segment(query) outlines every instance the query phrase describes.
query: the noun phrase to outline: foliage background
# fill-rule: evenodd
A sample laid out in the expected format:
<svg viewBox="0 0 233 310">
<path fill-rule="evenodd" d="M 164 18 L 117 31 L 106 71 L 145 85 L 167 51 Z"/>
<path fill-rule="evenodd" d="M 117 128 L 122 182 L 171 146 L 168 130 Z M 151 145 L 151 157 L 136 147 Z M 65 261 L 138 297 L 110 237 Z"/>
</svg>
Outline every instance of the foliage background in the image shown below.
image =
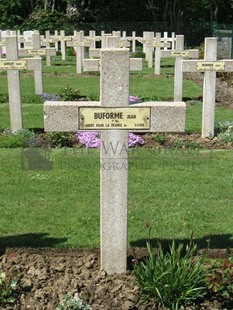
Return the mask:
<svg viewBox="0 0 233 310">
<path fill-rule="evenodd" d="M 188 40 L 190 45 L 196 45 L 200 43 L 205 36 L 211 35 L 216 23 L 227 23 L 231 24 L 233 21 L 233 0 L 166 0 L 162 1 L 156 0 L 116 0 L 112 1 L 102 0 L 0 0 L 0 29 L 23 30 L 36 29 L 43 33 L 46 30 L 65 30 L 67 34 L 72 34 L 74 30 L 91 30 L 91 29 L 108 31 L 117 30 L 127 30 L 128 32 L 135 30 L 139 36 L 142 31 L 173 31 L 177 34 L 184 34 Z"/>
</svg>

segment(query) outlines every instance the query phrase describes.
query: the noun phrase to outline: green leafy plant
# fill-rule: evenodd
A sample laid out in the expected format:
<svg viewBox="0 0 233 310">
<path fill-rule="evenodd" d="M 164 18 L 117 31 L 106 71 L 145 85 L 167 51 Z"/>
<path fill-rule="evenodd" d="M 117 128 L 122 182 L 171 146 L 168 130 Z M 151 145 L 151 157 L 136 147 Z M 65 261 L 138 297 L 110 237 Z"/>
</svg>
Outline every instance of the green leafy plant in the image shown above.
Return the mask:
<svg viewBox="0 0 233 310">
<path fill-rule="evenodd" d="M 89 304 L 85 304 L 83 300 L 79 298 L 78 294 L 76 294 L 73 296 L 67 294 L 63 300 L 61 301 L 56 309 L 57 310 L 90 310 L 92 309 Z"/>
<path fill-rule="evenodd" d="M 218 128 L 219 134 L 218 133 L 217 137 L 225 142 L 233 142 L 233 121 L 227 121 L 223 122 L 219 122 L 218 124 Z"/>
<path fill-rule="evenodd" d="M 51 141 L 52 146 L 55 147 L 61 147 L 66 146 L 68 147 L 73 145 L 74 142 L 75 144 L 75 135 L 70 133 L 64 132 L 54 132 L 50 133 L 46 133 L 44 136 L 45 139 Z"/>
<path fill-rule="evenodd" d="M 34 132 L 27 129 L 17 130 L 19 131 L 13 132 L 10 130 L 6 130 L 2 133 L 0 135 L 0 148 L 12 148 L 26 146 L 28 143 L 28 141 L 35 138 L 35 134 Z"/>
<path fill-rule="evenodd" d="M 230 258 L 223 259 L 209 260 L 205 271 L 207 276 L 208 284 L 208 289 L 209 289 L 211 293 L 219 295 L 222 297 L 229 298 L 233 298 L 233 257 L 228 257 Z"/>
<path fill-rule="evenodd" d="M 190 304 L 203 297 L 206 293 L 206 281 L 203 269 L 203 265 L 201 261 L 195 261 L 194 258 L 196 251 L 196 246 L 192 245 L 188 246 L 184 249 L 184 245 L 180 243 L 177 247 L 174 241 L 169 248 L 169 252 L 165 252 L 160 243 L 158 247 L 158 251 L 155 256 L 152 252 L 151 244 L 148 241 L 147 245 L 148 257 L 143 261 L 136 260 L 134 266 L 134 273 L 136 277 L 136 281 L 142 293 L 146 299 L 150 299 L 157 305 L 177 310 L 182 306 Z"/>
<path fill-rule="evenodd" d="M 166 140 L 165 136 L 162 134 L 159 133 L 155 135 L 154 138 L 155 142 L 159 143 L 160 145 L 164 145 L 164 144 Z"/>
<path fill-rule="evenodd" d="M 80 89 L 74 89 L 68 86 L 58 92 L 60 99 L 60 100 L 65 101 L 77 101 L 83 99 L 81 100 L 85 100 L 89 99 L 85 96 L 81 95 Z"/>
<path fill-rule="evenodd" d="M 15 301 L 15 297 L 14 296 L 16 291 L 17 285 L 17 276 L 11 273 L 0 271 L 0 305 L 2 305 L 5 303 L 12 303 Z"/>
</svg>

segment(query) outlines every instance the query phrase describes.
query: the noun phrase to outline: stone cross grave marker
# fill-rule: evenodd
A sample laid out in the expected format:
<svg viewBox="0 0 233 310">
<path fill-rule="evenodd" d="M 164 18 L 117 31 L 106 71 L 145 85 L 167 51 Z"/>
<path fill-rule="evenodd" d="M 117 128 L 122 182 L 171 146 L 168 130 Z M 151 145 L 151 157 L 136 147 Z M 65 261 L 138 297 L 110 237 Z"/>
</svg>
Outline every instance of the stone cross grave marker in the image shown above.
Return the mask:
<svg viewBox="0 0 233 310">
<path fill-rule="evenodd" d="M 174 101 L 181 101 L 182 99 L 183 85 L 183 81 L 182 62 L 183 58 L 187 58 L 194 59 L 192 58 L 198 59 L 199 53 L 198 49 L 188 50 L 184 50 L 184 36 L 182 35 L 177 35 L 176 38 L 176 50 L 165 50 L 161 51 L 161 58 L 175 58 L 175 62 L 174 83 Z"/>
<path fill-rule="evenodd" d="M 168 32 L 164 32 L 163 37 L 162 36 L 161 41 L 165 43 L 170 42 L 171 44 L 171 49 L 174 50 L 177 48 L 175 46 L 176 40 L 175 32 L 172 32 L 171 37 L 168 37 Z M 167 50 L 167 46 L 165 44 L 164 50 Z"/>
<path fill-rule="evenodd" d="M 217 61 L 217 38 L 210 38 L 205 38 L 205 43 L 204 60 L 183 60 L 183 66 L 182 68 L 183 72 L 204 72 L 203 91 L 203 96 L 202 119 L 202 138 L 211 137 L 215 136 L 214 135 L 215 107 L 216 85 L 216 72 L 233 72 L 233 60 L 225 60 Z"/>
<path fill-rule="evenodd" d="M 59 39 L 58 30 L 54 30 L 54 35 L 51 35 L 50 31 L 46 31 L 45 34 L 45 36 L 41 36 L 41 47 L 45 46 L 46 47 L 51 47 L 51 45 L 55 47 L 57 53 L 59 50 Z"/>
<path fill-rule="evenodd" d="M 19 70 L 38 70 L 38 68 L 41 68 L 41 58 L 26 58 L 22 59 L 18 58 L 18 50 L 17 37 L 16 36 L 12 37 L 6 37 L 6 59 L 0 59 L 0 71 L 5 70 L 7 71 L 8 88 L 9 100 L 10 114 L 11 130 L 15 131 L 23 129 L 22 112 L 21 96 L 20 81 L 20 74 Z"/>
<path fill-rule="evenodd" d="M 149 48 L 150 50 L 150 55 L 148 59 L 148 67 L 152 68 L 153 66 L 153 52 L 155 48 L 155 75 L 158 70 L 159 70 L 160 73 L 160 63 L 161 53 L 161 49 L 166 47 L 166 48 L 170 47 L 170 43 L 168 42 L 161 42 L 161 33 L 156 33 L 156 36 L 150 39 L 146 40 L 147 51 Z"/>
<path fill-rule="evenodd" d="M 136 52 L 136 31 L 132 31 L 132 36 L 133 37 L 129 38 L 132 42 L 132 51 L 133 53 Z"/>
<path fill-rule="evenodd" d="M 30 47 L 22 49 L 19 49 L 19 55 L 20 57 L 33 56 L 46 56 L 46 64 L 47 66 L 51 66 L 51 58 L 52 56 L 56 56 L 56 50 L 57 49 L 48 47 L 46 48 L 41 48 L 41 43 L 40 36 L 39 32 L 34 32 L 32 36 L 32 41 L 31 39 L 32 44 Z"/>
<path fill-rule="evenodd" d="M 42 56 L 46 56 L 47 50 L 40 47 L 40 36 L 39 32 L 34 32 L 32 36 L 32 49 L 19 49 L 18 52 L 19 57 L 32 56 L 32 57 L 37 59 Z M 35 92 L 36 94 L 40 94 L 43 93 L 43 87 L 42 68 L 42 58 L 40 58 L 41 59 L 40 63 L 34 70 Z"/>
<path fill-rule="evenodd" d="M 130 65 L 129 56 L 129 50 L 122 48 L 107 48 L 100 51 L 101 58 L 100 79 L 100 102 L 44 102 L 44 125 L 45 131 L 66 131 L 91 130 L 101 130 L 100 167 L 100 203 L 101 221 L 100 225 L 101 247 L 101 267 L 109 274 L 126 272 L 127 264 L 127 216 L 128 194 L 128 130 L 144 132 L 177 132 L 184 131 L 185 127 L 185 103 L 159 102 L 148 102 L 136 104 L 130 107 L 128 103 L 129 99 L 129 69 Z M 117 166 L 120 169 L 113 169 Z"/>
<path fill-rule="evenodd" d="M 100 59 L 84 59 L 83 62 L 83 68 L 84 72 L 93 71 L 100 71 Z M 106 38 L 106 42 L 107 48 L 115 48 L 122 47 L 120 43 L 121 42 L 119 36 L 109 36 Z M 140 71 L 143 69 L 143 65 L 142 60 L 141 58 L 130 58 L 130 71 Z M 98 53 L 98 58 L 100 58 L 100 53 L 101 49 L 95 49 L 95 54 L 93 49 L 92 51 L 91 49 L 90 54 L 91 55 L 97 56 L 97 51 Z"/>
<path fill-rule="evenodd" d="M 84 37 L 84 35 L 82 31 L 78 32 L 75 32 L 73 39 L 73 41 L 69 42 L 67 42 L 67 46 L 76 48 L 75 49 L 76 55 L 76 72 L 77 74 L 81 74 L 83 69 L 84 53 L 84 48 L 93 46 L 93 42 L 100 40 L 100 37 Z"/>
</svg>

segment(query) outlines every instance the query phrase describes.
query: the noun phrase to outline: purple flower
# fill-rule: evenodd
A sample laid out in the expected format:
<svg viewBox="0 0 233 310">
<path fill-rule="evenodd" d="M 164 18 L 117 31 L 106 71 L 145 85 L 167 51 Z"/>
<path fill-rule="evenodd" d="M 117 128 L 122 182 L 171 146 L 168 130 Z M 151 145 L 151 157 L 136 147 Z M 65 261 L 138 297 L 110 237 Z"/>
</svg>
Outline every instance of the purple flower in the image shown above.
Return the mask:
<svg viewBox="0 0 233 310">
<path fill-rule="evenodd" d="M 141 102 L 141 99 L 136 96 L 134 96 L 130 95 L 129 98 L 129 104 L 131 104 Z"/>
<path fill-rule="evenodd" d="M 144 139 L 141 137 L 132 133 L 129 133 L 128 138 L 128 143 L 129 147 L 132 147 L 138 144 L 142 144 L 140 145 L 144 144 Z"/>
<path fill-rule="evenodd" d="M 100 146 L 100 139 L 99 132 L 95 131 L 85 131 L 81 132 L 77 132 L 76 137 L 78 142 L 84 145 L 85 145 L 86 148 L 99 148 Z M 133 147 L 140 143 L 140 145 L 144 144 L 144 139 L 141 137 L 132 133 L 129 133 L 128 138 L 128 143 L 129 147 Z"/>
<path fill-rule="evenodd" d="M 78 132 L 76 135 L 78 142 L 85 145 L 87 149 L 88 148 L 99 148 L 100 146 L 100 140 L 99 133 L 95 131 L 86 131 L 82 132 Z"/>
<path fill-rule="evenodd" d="M 38 95 L 42 98 L 43 102 L 48 101 L 58 101 L 60 100 L 60 96 L 52 94 L 46 93 L 42 93 Z"/>
</svg>

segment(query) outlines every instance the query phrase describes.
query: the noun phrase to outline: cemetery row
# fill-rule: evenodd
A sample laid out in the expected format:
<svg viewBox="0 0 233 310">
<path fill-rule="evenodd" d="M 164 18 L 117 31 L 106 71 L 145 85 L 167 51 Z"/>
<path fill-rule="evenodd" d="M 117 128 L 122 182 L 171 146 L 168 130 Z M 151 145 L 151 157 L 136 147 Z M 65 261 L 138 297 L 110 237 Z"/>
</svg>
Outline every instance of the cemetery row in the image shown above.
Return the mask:
<svg viewBox="0 0 233 310">
<path fill-rule="evenodd" d="M 183 72 L 204 72 L 203 97 L 203 104 L 202 137 L 212 137 L 214 133 L 215 86 L 217 71 L 227 72 L 232 70 L 232 60 L 226 60 L 217 61 L 217 38 L 206 38 L 205 43 L 205 54 L 203 60 L 198 60 L 198 50 L 184 50 L 184 36 L 180 35 L 174 36 L 170 38 L 166 36 L 162 38 L 161 33 L 145 32 L 141 38 L 134 36 L 130 37 L 122 36 L 120 32 L 116 32 L 110 35 L 101 33 L 104 39 L 100 36 L 95 36 L 95 32 L 91 31 L 88 37 L 85 37 L 83 31 L 75 32 L 74 37 L 57 36 L 58 39 L 65 43 L 64 47 L 71 46 L 76 50 L 76 62 L 77 74 L 83 71 L 100 71 L 101 64 L 100 57 L 101 51 L 107 48 L 134 49 L 132 42 L 136 40 L 142 44 L 148 67 L 154 66 L 156 75 L 160 75 L 160 61 L 162 57 L 171 57 L 175 58 L 174 90 L 174 103 L 182 102 Z M 28 37 L 22 40 L 20 35 L 17 36 L 15 32 L 6 32 L 3 37 L 3 31 L 1 34 L 4 39 L 1 48 L 5 48 L 5 57 L 0 60 L 0 70 L 7 70 L 11 127 L 12 131 L 23 129 L 21 96 L 20 87 L 20 75 L 19 70 L 34 70 L 35 89 L 36 95 L 43 92 L 41 55 L 46 56 L 47 61 L 47 65 L 51 65 L 51 56 L 55 56 L 57 47 L 50 47 L 51 43 L 56 43 L 54 37 L 47 32 L 44 40 L 37 31 L 26 33 Z M 130 70 L 142 70 L 142 58 L 130 58 Z M 84 48 L 86 47 L 89 53 L 89 59 L 84 59 Z M 95 43 L 101 40 L 101 48 L 97 48 Z M 156 103 L 152 103 L 152 108 L 156 107 Z M 155 125 L 154 131 L 159 131 Z M 43 44 L 47 48 L 41 48 Z M 190 60 L 183 60 L 187 58 Z"/>
</svg>

